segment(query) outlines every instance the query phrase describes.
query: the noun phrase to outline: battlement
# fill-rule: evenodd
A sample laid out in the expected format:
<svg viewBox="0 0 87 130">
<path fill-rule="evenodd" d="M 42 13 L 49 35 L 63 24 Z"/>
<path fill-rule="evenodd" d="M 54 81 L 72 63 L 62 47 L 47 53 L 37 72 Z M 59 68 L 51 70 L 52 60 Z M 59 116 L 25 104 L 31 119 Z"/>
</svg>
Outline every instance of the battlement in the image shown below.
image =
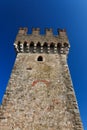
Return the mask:
<svg viewBox="0 0 87 130">
<path fill-rule="evenodd" d="M 53 30 L 52 28 L 45 28 L 45 34 L 43 35 L 52 36 L 53 35 L 54 37 Z M 27 34 L 28 36 L 27 31 L 28 33 L 28 28 L 26 27 L 22 28 L 20 28 L 18 32 L 18 34 L 24 35 Z M 32 35 L 41 35 L 40 32 L 40 28 L 32 28 L 31 36 Z M 64 29 L 58 29 L 58 34 L 59 36 L 64 35 L 66 36 L 67 34 L 66 35 L 66 30 Z"/>
<path fill-rule="evenodd" d="M 64 54 L 68 54 L 69 48 L 70 47 L 66 32 L 66 30 L 64 29 L 58 29 L 58 35 L 54 35 L 53 33 L 53 29 L 51 28 L 45 28 L 45 34 L 43 35 L 40 34 L 40 28 L 32 28 L 32 30 L 31 34 L 27 34 L 28 30 L 28 28 L 24 27 L 26 28 L 20 28 L 18 32 L 18 34 L 16 38 L 16 40 L 14 44 L 15 48 L 18 53 L 26 53 L 24 52 L 31 53 L 55 53 Z"/>
<path fill-rule="evenodd" d="M 28 30 L 28 28 L 24 27 L 26 28 L 20 28 L 18 32 L 18 34 L 24 35 L 27 34 Z"/>
<path fill-rule="evenodd" d="M 39 35 L 40 33 L 40 28 L 32 28 L 32 35 Z"/>
<path fill-rule="evenodd" d="M 58 29 L 58 32 L 59 36 L 66 36 L 67 34 L 66 35 L 66 30 L 64 29 Z"/>
<path fill-rule="evenodd" d="M 47 28 L 45 29 L 45 33 L 48 37 L 49 36 L 53 35 L 53 29 L 51 28 Z"/>
</svg>

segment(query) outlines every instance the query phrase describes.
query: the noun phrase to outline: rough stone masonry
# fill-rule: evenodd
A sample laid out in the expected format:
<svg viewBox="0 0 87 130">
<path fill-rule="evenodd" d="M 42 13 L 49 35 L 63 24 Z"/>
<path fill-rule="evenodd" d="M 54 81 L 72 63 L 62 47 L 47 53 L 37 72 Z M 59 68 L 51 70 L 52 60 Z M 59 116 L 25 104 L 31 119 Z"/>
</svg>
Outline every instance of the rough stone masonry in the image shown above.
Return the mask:
<svg viewBox="0 0 87 130">
<path fill-rule="evenodd" d="M 14 44 L 14 45 L 17 55 L 16 59 L 12 72 L 6 91 L 2 104 L 0 107 L 0 130 L 83 130 L 77 103 L 71 80 L 68 66 L 67 62 L 67 58 L 68 52 L 70 47 L 67 35 L 65 29 L 58 29 L 58 35 L 54 35 L 52 29 L 47 28 L 44 35 L 40 35 L 40 29 L 38 28 L 33 28 L 32 30 L 32 34 L 27 34 L 28 29 L 26 28 L 20 28 Z"/>
</svg>

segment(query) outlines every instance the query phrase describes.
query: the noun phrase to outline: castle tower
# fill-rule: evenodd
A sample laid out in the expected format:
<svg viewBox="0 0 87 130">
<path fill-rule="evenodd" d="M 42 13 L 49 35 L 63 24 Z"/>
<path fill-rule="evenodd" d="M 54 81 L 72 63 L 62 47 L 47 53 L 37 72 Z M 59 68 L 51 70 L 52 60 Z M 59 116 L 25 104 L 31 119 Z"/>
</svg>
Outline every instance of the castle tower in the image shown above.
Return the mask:
<svg viewBox="0 0 87 130">
<path fill-rule="evenodd" d="M 0 108 L 0 130 L 83 130 L 77 103 L 73 88 L 68 66 L 67 62 L 67 58 L 68 52 L 70 47 L 66 32 L 63 28 L 58 30 L 58 35 L 53 35 L 53 33 L 52 29 L 46 29 L 45 35 L 40 35 L 40 29 L 38 28 L 33 28 L 32 30 L 32 34 L 27 34 L 28 29 L 26 28 L 20 28 L 14 44 L 15 49 L 17 53 L 16 61 L 15 62 L 9 82 L 7 88 L 6 92 L 4 96 L 3 102 Z"/>
</svg>

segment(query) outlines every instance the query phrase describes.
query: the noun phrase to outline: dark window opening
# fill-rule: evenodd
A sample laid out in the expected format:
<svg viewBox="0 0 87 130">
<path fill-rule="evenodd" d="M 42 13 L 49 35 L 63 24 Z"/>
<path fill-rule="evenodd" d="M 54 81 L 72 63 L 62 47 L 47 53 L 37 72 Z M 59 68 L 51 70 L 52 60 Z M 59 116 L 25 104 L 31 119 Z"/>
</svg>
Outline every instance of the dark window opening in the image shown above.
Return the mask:
<svg viewBox="0 0 87 130">
<path fill-rule="evenodd" d="M 51 43 L 50 46 L 50 52 L 54 53 L 54 45 L 55 47 L 54 43 Z"/>
<path fill-rule="evenodd" d="M 39 41 L 37 44 L 37 52 L 41 52 L 41 45 Z"/>
<path fill-rule="evenodd" d="M 22 42 L 18 41 L 18 51 L 22 50 L 21 49 L 21 43 Z"/>
<path fill-rule="evenodd" d="M 34 43 L 32 42 L 31 41 L 29 49 L 31 53 L 32 51 L 33 53 L 34 47 Z"/>
<path fill-rule="evenodd" d="M 48 44 L 45 42 L 43 46 L 43 52 L 47 52 L 48 50 Z"/>
<path fill-rule="evenodd" d="M 68 43 L 64 43 L 64 47 L 68 47 Z"/>
<path fill-rule="evenodd" d="M 63 44 L 59 43 L 57 45 L 57 51 L 60 52 L 62 45 Z"/>
<path fill-rule="evenodd" d="M 62 44 L 61 46 L 61 43 L 58 43 L 57 46 L 57 48 L 61 48 Z"/>
<path fill-rule="evenodd" d="M 32 68 L 25 68 L 28 70 L 32 70 Z"/>
<path fill-rule="evenodd" d="M 27 42 L 24 42 L 24 52 L 27 52 L 28 51 L 28 47 Z"/>
<path fill-rule="evenodd" d="M 38 61 L 43 61 L 43 57 L 41 56 L 39 56 L 37 60 Z"/>
</svg>

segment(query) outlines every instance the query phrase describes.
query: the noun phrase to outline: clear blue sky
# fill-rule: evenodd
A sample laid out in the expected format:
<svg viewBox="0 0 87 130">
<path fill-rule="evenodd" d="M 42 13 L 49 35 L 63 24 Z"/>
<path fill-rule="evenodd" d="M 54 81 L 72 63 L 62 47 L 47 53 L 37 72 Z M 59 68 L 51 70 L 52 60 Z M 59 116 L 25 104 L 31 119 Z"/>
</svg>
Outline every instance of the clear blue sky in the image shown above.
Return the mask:
<svg viewBox="0 0 87 130">
<path fill-rule="evenodd" d="M 87 0 L 0 0 L 0 103 L 1 101 L 4 93 L 10 76 L 11 72 L 16 56 L 13 45 L 16 36 L 18 31 L 19 27 L 27 27 L 30 29 L 30 33 L 32 27 L 40 27 L 42 31 L 43 34 L 45 32 L 43 31 L 45 27 L 52 27 L 54 30 L 54 34 L 57 34 L 57 28 L 66 28 L 70 43 L 71 46 L 69 55 L 68 60 L 70 70 L 72 79 L 74 86 L 75 91 L 78 102 L 79 107 L 82 120 L 84 127 L 85 130 L 87 130 Z"/>
</svg>

